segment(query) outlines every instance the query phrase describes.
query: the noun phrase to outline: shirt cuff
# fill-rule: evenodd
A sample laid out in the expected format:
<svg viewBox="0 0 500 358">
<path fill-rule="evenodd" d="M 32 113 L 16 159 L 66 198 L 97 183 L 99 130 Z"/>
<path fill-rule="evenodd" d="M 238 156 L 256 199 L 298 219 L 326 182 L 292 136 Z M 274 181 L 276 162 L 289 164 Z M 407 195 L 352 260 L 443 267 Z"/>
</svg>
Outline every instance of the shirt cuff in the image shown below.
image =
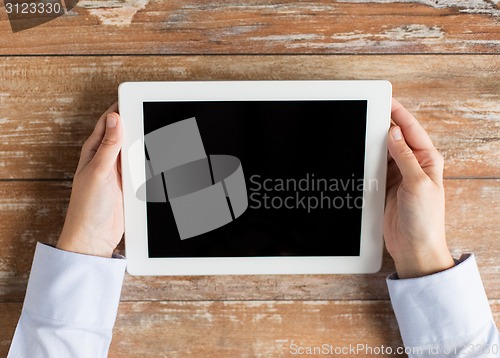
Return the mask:
<svg viewBox="0 0 500 358">
<path fill-rule="evenodd" d="M 472 333 L 479 330 L 492 321 L 492 314 L 479 273 L 475 258 L 473 254 L 462 255 L 461 259 L 457 265 L 447 270 L 423 277 L 407 279 L 398 279 L 394 273 L 386 279 L 391 300 L 405 346 L 414 347 L 429 344 L 441 343 L 463 337 L 467 337 Z"/>
<path fill-rule="evenodd" d="M 127 260 L 92 256 L 65 251 L 38 242 L 36 248 L 27 289 L 23 310 L 28 310 L 33 314 L 49 319 L 67 323 L 80 327 L 91 327 L 112 328 L 115 322 Z"/>
</svg>

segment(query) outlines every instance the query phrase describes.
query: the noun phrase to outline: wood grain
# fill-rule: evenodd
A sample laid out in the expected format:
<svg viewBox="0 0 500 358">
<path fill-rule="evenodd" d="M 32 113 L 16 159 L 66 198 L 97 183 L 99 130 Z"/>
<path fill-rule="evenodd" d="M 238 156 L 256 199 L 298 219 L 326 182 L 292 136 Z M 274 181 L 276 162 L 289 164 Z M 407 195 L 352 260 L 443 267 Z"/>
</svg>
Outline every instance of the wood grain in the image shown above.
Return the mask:
<svg viewBox="0 0 500 358">
<path fill-rule="evenodd" d="M 186 302 L 150 302 L 121 302 L 115 327 L 109 357 L 131 358 L 142 357 L 215 357 L 219 358 L 230 357 L 290 357 L 290 347 L 292 343 L 302 347 L 312 347 L 326 344 L 335 347 L 347 347 L 359 344 L 374 348 L 384 346 L 395 350 L 402 345 L 396 321 L 390 303 L 386 301 L 245 301 L 223 302 L 206 301 Z M 0 333 L 0 356 L 6 356 L 21 309 L 21 303 L 0 303 L 0 319 L 2 326 Z M 500 301 L 490 301 L 496 323 L 500 324 Z M 350 357 L 374 357 L 365 350 L 356 355 L 342 354 L 337 356 Z M 402 357 L 403 355 L 380 355 L 380 357 Z"/>
<path fill-rule="evenodd" d="M 379 273 L 371 275 L 289 275 L 243 276 L 159 277 L 140 277 L 126 276 L 122 296 L 123 300 L 266 300 L 330 300 L 389 299 L 384 278 L 394 270 L 392 259 L 385 253 L 383 268 Z M 13 181 L 0 183 L 0 270 L 0 301 L 22 301 L 30 269 L 36 241 L 54 244 L 60 234 L 70 193 L 70 182 Z M 500 298 L 499 270 L 500 242 L 500 223 L 496 214 L 500 205 L 500 179 L 449 179 L 445 181 L 447 200 L 447 235 L 450 248 L 456 258 L 465 252 L 475 252 L 488 297 L 492 299 Z"/>
<path fill-rule="evenodd" d="M 292 343 L 302 347 L 319 346 L 325 343 L 334 347 L 347 347 L 359 344 L 371 347 L 390 347 L 395 350 L 402 345 L 396 321 L 390 303 L 386 301 L 281 301 L 263 301 L 259 302 L 234 302 L 132 303 L 121 306 L 114 338 L 110 350 L 110 357 L 164 356 L 169 357 L 290 357 L 290 347 Z M 345 357 L 371 357 L 375 355 L 360 351 L 358 355 L 344 354 L 337 355 Z M 499 301 L 492 301 L 492 310 L 499 313 L 500 306 Z M 401 357 L 404 355 L 392 355 L 386 354 L 378 356 L 389 357 Z M 496 322 L 500 322 L 500 315 L 496 313 L 495 318 Z"/>
<path fill-rule="evenodd" d="M 6 355 L 21 310 L 36 241 L 55 244 L 62 227 L 81 146 L 100 115 L 116 99 L 117 87 L 123 81 L 178 80 L 388 79 L 392 82 L 395 97 L 417 116 L 445 158 L 448 243 L 455 258 L 464 252 L 475 252 L 496 323 L 500 326 L 500 238 L 500 171 L 500 2 L 487 0 L 312 0 L 254 0 L 209 2 L 202 0 L 80 0 L 78 6 L 66 15 L 35 28 L 13 34 L 2 3 L 0 7 L 0 199 L 0 357 Z M 394 268 L 390 256 L 385 251 L 382 270 L 375 275 L 316 275 L 161 277 L 126 277 L 109 357 L 290 357 L 290 343 L 306 346 L 363 344 L 396 347 L 402 343 L 388 297 L 385 278 Z"/>
<path fill-rule="evenodd" d="M 165 57 L 158 56 L 50 57 L 31 58 L 19 57 L 0 58 L 0 179 L 36 178 L 71 179 L 77 164 L 81 145 L 91 132 L 98 117 L 117 97 L 117 86 L 124 81 L 167 80 L 272 80 L 335 79 L 386 79 L 392 81 L 394 94 L 422 123 L 445 158 L 445 177 L 500 177 L 500 56 L 438 56 L 432 55 L 410 56 L 187 56 Z"/>
<path fill-rule="evenodd" d="M 280 301 L 238 302 L 188 302 L 128 303 L 120 307 L 114 338 L 110 351 L 110 357 L 135 357 L 139 356 L 172 357 L 290 357 L 290 344 L 301 346 L 320 346 L 325 343 L 341 347 L 359 343 L 371 346 L 390 345 L 395 348 L 402 345 L 392 309 L 388 301 L 361 301 L 341 302 L 319 301 Z M 159 339 L 161 343 L 155 343 Z"/>
<path fill-rule="evenodd" d="M 498 53 L 500 48 L 499 33 L 499 21 L 500 9 L 493 1 L 479 0 L 445 1 L 409 0 L 405 1 L 371 0 L 367 6 L 365 1 L 336 1 L 320 0 L 312 1 L 276 0 L 264 1 L 256 0 L 208 2 L 201 0 L 152 1 L 148 0 L 102 1 L 82 0 L 70 13 L 43 25 L 13 34 L 5 11 L 0 11 L 0 33 L 8 35 L 0 37 L 0 54 L 218 54 L 255 54 L 400 53 Z"/>
</svg>

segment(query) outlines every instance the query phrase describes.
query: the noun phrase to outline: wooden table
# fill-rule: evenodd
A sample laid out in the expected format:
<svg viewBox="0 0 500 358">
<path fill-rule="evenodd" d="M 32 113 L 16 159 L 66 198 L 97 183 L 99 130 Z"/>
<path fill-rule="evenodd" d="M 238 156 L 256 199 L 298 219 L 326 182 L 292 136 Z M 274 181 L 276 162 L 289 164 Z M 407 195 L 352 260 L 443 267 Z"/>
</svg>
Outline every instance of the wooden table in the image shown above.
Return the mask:
<svg viewBox="0 0 500 358">
<path fill-rule="evenodd" d="M 500 209 L 500 4 L 498 0 L 435 1 L 419 0 L 287 1 L 267 0 L 221 1 L 83 0 L 68 14 L 34 28 L 12 34 L 4 7 L 0 9 L 0 356 L 5 356 L 20 314 L 36 241 L 54 244 L 62 228 L 80 148 L 99 116 L 116 99 L 119 82 L 138 80 L 388 79 L 393 83 L 394 95 L 420 120 L 445 158 L 448 242 L 454 255 L 474 251 L 496 321 L 500 324 Z M 374 275 L 235 276 L 221 277 L 126 277 L 110 354 L 111 357 L 289 357 L 291 343 L 303 346 L 365 344 L 372 348 L 402 345 L 384 279 L 395 267 L 386 253 L 382 270 Z"/>
</svg>

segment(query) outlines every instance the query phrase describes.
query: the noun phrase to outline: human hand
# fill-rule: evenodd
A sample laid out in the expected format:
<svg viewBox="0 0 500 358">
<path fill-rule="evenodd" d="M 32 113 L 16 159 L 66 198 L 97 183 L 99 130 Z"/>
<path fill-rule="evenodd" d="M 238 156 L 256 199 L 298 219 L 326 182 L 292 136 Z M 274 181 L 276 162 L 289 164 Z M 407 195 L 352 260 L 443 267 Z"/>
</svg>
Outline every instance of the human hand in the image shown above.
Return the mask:
<svg viewBox="0 0 500 358">
<path fill-rule="evenodd" d="M 124 230 L 124 220 L 122 199 L 121 170 L 119 157 L 122 143 L 122 130 L 120 118 L 117 113 L 118 107 L 116 102 L 100 117 L 93 132 L 83 145 L 78 165 L 73 181 L 71 196 L 64 226 L 56 247 L 68 251 L 97 256 L 110 257 L 123 236 Z"/>
<path fill-rule="evenodd" d="M 397 101 L 393 98 L 391 113 L 393 124 L 390 129 L 388 139 L 388 149 L 391 157 L 388 164 L 386 203 L 384 217 L 384 237 L 387 249 L 394 261 L 399 278 L 407 278 L 418 277 L 442 271 L 455 265 L 447 246 L 445 234 L 445 205 L 443 181 L 443 173 L 444 163 L 443 158 L 432 143 L 430 138 L 415 118 Z"/>
</svg>

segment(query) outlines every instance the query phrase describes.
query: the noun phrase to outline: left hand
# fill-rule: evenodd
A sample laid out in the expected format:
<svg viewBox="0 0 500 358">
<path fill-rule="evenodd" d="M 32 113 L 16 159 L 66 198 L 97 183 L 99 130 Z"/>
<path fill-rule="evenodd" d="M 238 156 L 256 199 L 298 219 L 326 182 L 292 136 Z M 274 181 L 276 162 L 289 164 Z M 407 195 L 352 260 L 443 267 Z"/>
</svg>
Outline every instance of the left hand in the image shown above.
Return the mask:
<svg viewBox="0 0 500 358">
<path fill-rule="evenodd" d="M 72 191 L 66 218 L 62 232 L 56 247 L 63 250 L 96 256 L 111 257 L 114 250 L 122 238 L 124 231 L 124 221 L 121 179 L 120 155 L 123 134 L 120 117 L 117 112 L 118 106 L 116 102 L 100 117 L 92 134 L 83 145 L 79 162 L 73 181 Z"/>
</svg>

